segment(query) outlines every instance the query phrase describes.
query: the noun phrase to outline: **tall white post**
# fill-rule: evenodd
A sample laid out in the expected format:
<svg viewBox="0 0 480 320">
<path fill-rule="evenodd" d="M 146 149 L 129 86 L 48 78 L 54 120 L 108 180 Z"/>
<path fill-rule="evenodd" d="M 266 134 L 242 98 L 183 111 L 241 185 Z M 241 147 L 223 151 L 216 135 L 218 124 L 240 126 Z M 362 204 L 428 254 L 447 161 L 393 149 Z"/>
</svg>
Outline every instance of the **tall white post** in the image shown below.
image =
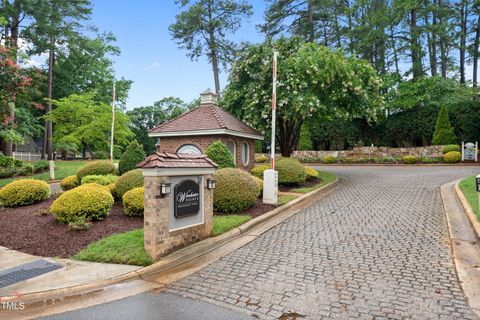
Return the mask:
<svg viewBox="0 0 480 320">
<path fill-rule="evenodd" d="M 275 125 L 276 121 L 276 95 L 277 73 L 277 62 L 278 52 L 274 50 L 273 55 L 273 72 L 272 95 L 272 121 L 271 148 L 270 152 L 271 156 L 271 169 L 265 170 L 263 176 L 264 180 L 263 191 L 263 203 L 272 204 L 277 204 L 278 200 L 278 172 L 275 171 L 275 135 L 276 129 Z"/>
<path fill-rule="evenodd" d="M 464 145 L 464 141 L 462 141 L 462 144 L 461 149 L 462 147 L 461 154 L 462 155 L 461 159 L 462 163 L 464 160 L 464 149 L 465 151 Z"/>
<path fill-rule="evenodd" d="M 115 115 L 115 93 L 116 95 L 115 88 L 115 82 L 113 83 L 112 98 L 112 113 L 111 132 L 110 153 L 110 159 L 112 163 L 113 161 L 113 157 L 114 139 L 114 133 Z"/>
<path fill-rule="evenodd" d="M 478 162 L 478 141 L 476 141 L 475 148 L 475 162 Z"/>
</svg>

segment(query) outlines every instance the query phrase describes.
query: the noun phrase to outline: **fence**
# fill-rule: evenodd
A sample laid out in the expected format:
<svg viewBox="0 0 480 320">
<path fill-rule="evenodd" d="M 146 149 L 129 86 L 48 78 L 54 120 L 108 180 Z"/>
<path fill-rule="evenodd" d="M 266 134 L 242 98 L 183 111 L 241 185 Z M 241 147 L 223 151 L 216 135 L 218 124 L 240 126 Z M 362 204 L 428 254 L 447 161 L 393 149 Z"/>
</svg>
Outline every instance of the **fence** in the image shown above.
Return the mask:
<svg viewBox="0 0 480 320">
<path fill-rule="evenodd" d="M 32 161 L 36 161 L 41 159 L 41 152 L 22 152 L 16 151 L 12 153 L 12 157 L 15 159 L 19 160 Z"/>
</svg>

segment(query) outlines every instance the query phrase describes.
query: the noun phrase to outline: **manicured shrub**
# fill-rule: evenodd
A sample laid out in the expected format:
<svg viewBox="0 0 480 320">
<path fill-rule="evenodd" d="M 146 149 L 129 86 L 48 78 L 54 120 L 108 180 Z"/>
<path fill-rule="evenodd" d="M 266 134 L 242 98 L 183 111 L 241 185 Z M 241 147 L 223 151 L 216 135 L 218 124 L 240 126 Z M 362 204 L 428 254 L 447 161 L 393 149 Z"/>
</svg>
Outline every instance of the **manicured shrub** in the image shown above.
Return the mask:
<svg viewBox="0 0 480 320">
<path fill-rule="evenodd" d="M 210 144 L 205 150 L 205 154 L 219 166 L 219 169 L 226 168 L 234 168 L 235 166 L 233 156 L 228 149 L 226 145 L 219 140 L 217 140 Z"/>
<path fill-rule="evenodd" d="M 429 164 L 434 163 L 439 163 L 443 161 L 443 157 L 423 157 L 419 160 L 423 163 Z"/>
<path fill-rule="evenodd" d="M 143 216 L 144 212 L 144 190 L 143 186 L 138 188 L 135 188 L 127 192 L 123 195 L 122 200 L 124 208 L 124 211 L 127 216 Z"/>
<path fill-rule="evenodd" d="M 136 165 L 142 161 L 143 161 L 145 157 L 145 153 L 142 146 L 135 140 L 130 143 L 121 157 L 118 168 L 120 174 L 136 169 Z"/>
<path fill-rule="evenodd" d="M 70 175 L 72 176 L 68 176 L 61 180 L 60 184 L 61 188 L 63 191 L 67 191 L 72 189 L 78 186 L 78 180 L 76 175 Z"/>
<path fill-rule="evenodd" d="M 264 171 L 270 168 L 270 166 L 268 165 L 258 165 L 260 166 L 256 166 L 251 169 L 251 173 L 252 175 L 261 179 L 263 179 L 263 175 Z"/>
<path fill-rule="evenodd" d="M 95 184 L 85 184 L 65 192 L 56 199 L 48 210 L 53 213 L 58 221 L 62 223 L 67 223 L 77 221 L 80 217 L 87 221 L 102 220 L 109 214 L 114 202 L 114 198 L 105 187 Z"/>
<path fill-rule="evenodd" d="M 456 163 L 460 161 L 461 159 L 461 153 L 457 151 L 451 151 L 446 154 L 445 154 L 443 158 L 445 163 Z"/>
<path fill-rule="evenodd" d="M 304 167 L 307 178 L 308 179 L 315 180 L 313 179 L 318 179 L 319 175 L 319 172 L 311 167 L 310 166 L 306 166 Z"/>
<path fill-rule="evenodd" d="M 118 176 L 112 175 L 87 175 L 82 178 L 81 183 L 82 185 L 88 183 L 96 183 L 103 186 L 106 186 L 110 184 L 114 183 L 118 180 Z"/>
<path fill-rule="evenodd" d="M 0 178 L 7 178 L 12 177 L 17 173 L 17 169 L 14 167 L 0 167 Z"/>
<path fill-rule="evenodd" d="M 33 163 L 34 171 L 35 173 L 43 171 L 48 169 L 49 167 L 49 162 L 46 160 L 39 160 Z"/>
<path fill-rule="evenodd" d="M 84 176 L 91 175 L 103 175 L 114 174 L 115 172 L 115 166 L 109 161 L 96 161 L 89 163 L 82 167 L 77 171 L 77 178 L 80 183 L 81 181 Z"/>
<path fill-rule="evenodd" d="M 247 209 L 254 204 L 259 196 L 259 189 L 258 184 L 252 176 L 245 171 L 231 168 L 226 168 L 215 171 L 216 188 L 214 190 L 214 209 L 220 212 L 237 213 Z"/>
<path fill-rule="evenodd" d="M 278 160 L 276 165 L 275 170 L 278 171 L 278 185 L 294 185 L 303 184 L 306 179 L 306 175 L 305 171 L 303 167 L 298 160 L 290 158 L 282 158 Z"/>
<path fill-rule="evenodd" d="M 109 189 L 109 190 L 111 194 L 115 197 L 116 196 L 115 193 L 115 183 L 111 183 L 105 186 Z"/>
<path fill-rule="evenodd" d="M 460 146 L 455 144 L 451 145 L 447 145 L 442 148 L 442 152 L 443 154 L 447 154 L 448 152 L 455 151 L 460 152 Z"/>
<path fill-rule="evenodd" d="M 141 169 L 137 169 L 125 173 L 121 176 L 118 179 L 115 183 L 115 194 L 120 200 L 126 192 L 135 188 L 142 187 L 144 182 L 142 171 Z"/>
<path fill-rule="evenodd" d="M 28 175 L 33 174 L 35 169 L 33 164 L 24 162 L 21 167 L 17 168 L 17 175 Z"/>
<path fill-rule="evenodd" d="M 433 135 L 432 144 L 435 145 L 443 145 L 454 144 L 457 142 L 457 138 L 454 132 L 454 128 L 452 126 L 445 106 L 443 105 L 440 110 L 436 123 L 435 128 Z"/>
<path fill-rule="evenodd" d="M 304 123 L 301 127 L 298 150 L 304 151 L 313 150 L 313 144 L 311 134 L 309 129 L 307 125 Z"/>
<path fill-rule="evenodd" d="M 260 155 L 255 157 L 255 162 L 258 163 L 266 163 L 268 161 L 268 157 L 264 155 Z"/>
<path fill-rule="evenodd" d="M 407 155 L 402 157 L 402 161 L 406 164 L 413 164 L 417 162 L 417 158 L 415 156 L 411 155 Z"/>
<path fill-rule="evenodd" d="M 336 157 L 332 155 L 328 155 L 323 158 L 323 162 L 328 164 L 335 163 L 336 161 Z"/>
<path fill-rule="evenodd" d="M 14 207 L 36 203 L 44 200 L 50 197 L 50 189 L 49 185 L 45 182 L 40 180 L 30 179 L 24 179 L 15 181 L 8 184 L 0 190 L 0 205 L 7 207 Z"/>
<path fill-rule="evenodd" d="M 263 187 L 264 183 L 263 180 L 255 176 L 252 176 L 257 183 L 258 185 L 259 190 L 259 194 L 260 196 L 263 192 Z"/>
<path fill-rule="evenodd" d="M 22 166 L 22 161 L 18 160 L 16 160 L 11 157 L 0 155 L 0 167 L 18 167 Z"/>
</svg>

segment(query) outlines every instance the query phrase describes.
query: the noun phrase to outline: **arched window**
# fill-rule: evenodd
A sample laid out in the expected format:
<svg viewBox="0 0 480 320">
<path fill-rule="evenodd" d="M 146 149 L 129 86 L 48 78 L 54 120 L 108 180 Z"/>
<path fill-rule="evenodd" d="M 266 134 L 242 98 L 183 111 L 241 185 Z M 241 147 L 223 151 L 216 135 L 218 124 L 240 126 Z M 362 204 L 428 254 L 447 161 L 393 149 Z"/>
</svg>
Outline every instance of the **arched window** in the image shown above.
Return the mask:
<svg viewBox="0 0 480 320">
<path fill-rule="evenodd" d="M 232 140 L 228 140 L 226 145 L 232 155 L 234 160 L 234 164 L 236 164 L 236 145 L 234 141 Z"/>
<path fill-rule="evenodd" d="M 250 152 L 249 148 L 249 144 L 245 142 L 243 142 L 242 145 L 241 156 L 243 165 L 248 165 L 249 161 L 249 156 L 250 158 L 249 152 Z"/>
<path fill-rule="evenodd" d="M 177 153 L 189 154 L 196 155 L 201 155 L 202 153 L 200 149 L 196 146 L 192 144 L 184 144 L 186 145 L 182 145 L 177 151 Z"/>
</svg>

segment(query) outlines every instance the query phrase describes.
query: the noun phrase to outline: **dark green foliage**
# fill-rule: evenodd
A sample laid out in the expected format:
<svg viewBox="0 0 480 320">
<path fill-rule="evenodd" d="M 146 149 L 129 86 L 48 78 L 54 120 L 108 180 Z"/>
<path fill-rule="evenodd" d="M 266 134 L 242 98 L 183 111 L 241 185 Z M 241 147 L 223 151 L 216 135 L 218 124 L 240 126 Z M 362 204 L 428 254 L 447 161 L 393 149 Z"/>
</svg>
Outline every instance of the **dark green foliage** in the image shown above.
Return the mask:
<svg viewBox="0 0 480 320">
<path fill-rule="evenodd" d="M 442 153 L 445 154 L 452 151 L 456 151 L 459 152 L 460 150 L 460 146 L 455 144 L 453 145 L 447 145 L 442 148 Z"/>
<path fill-rule="evenodd" d="M 34 171 L 35 173 L 40 172 L 49 168 L 49 164 L 47 160 L 39 160 L 34 163 L 33 162 Z"/>
<path fill-rule="evenodd" d="M 134 139 L 128 146 L 122 156 L 119 163 L 119 173 L 122 174 L 128 171 L 135 169 L 137 164 L 144 160 L 145 156 L 145 153 L 142 146 Z"/>
<path fill-rule="evenodd" d="M 303 167 L 298 160 L 291 158 L 281 158 L 276 162 L 275 170 L 278 171 L 278 185 L 299 185 L 304 183 L 306 179 L 306 175 L 305 171 Z"/>
<path fill-rule="evenodd" d="M 308 126 L 304 123 L 301 127 L 301 129 L 299 141 L 299 145 L 298 150 L 313 150 L 313 145 L 310 131 Z"/>
<path fill-rule="evenodd" d="M 436 123 L 435 130 L 433 135 L 432 144 L 435 145 L 441 145 L 454 144 L 457 142 L 457 138 L 454 132 L 454 129 L 451 124 L 448 115 L 447 111 L 445 106 L 442 106 Z"/>
<path fill-rule="evenodd" d="M 263 141 L 257 140 L 255 142 L 255 153 L 262 153 L 263 151 Z"/>
<path fill-rule="evenodd" d="M 205 154 L 216 163 L 219 165 L 219 169 L 227 168 L 231 168 L 235 167 L 234 162 L 233 156 L 228 149 L 224 143 L 219 140 L 209 145 L 205 150 Z"/>
<path fill-rule="evenodd" d="M 115 182 L 115 186 L 114 188 L 115 192 L 115 196 L 120 199 L 122 199 L 123 195 L 130 190 L 140 187 L 144 186 L 144 180 L 141 168 L 126 172 Z"/>
<path fill-rule="evenodd" d="M 22 161 L 18 160 L 16 160 L 11 157 L 0 155 L 0 167 L 21 167 L 22 165 Z"/>
</svg>

